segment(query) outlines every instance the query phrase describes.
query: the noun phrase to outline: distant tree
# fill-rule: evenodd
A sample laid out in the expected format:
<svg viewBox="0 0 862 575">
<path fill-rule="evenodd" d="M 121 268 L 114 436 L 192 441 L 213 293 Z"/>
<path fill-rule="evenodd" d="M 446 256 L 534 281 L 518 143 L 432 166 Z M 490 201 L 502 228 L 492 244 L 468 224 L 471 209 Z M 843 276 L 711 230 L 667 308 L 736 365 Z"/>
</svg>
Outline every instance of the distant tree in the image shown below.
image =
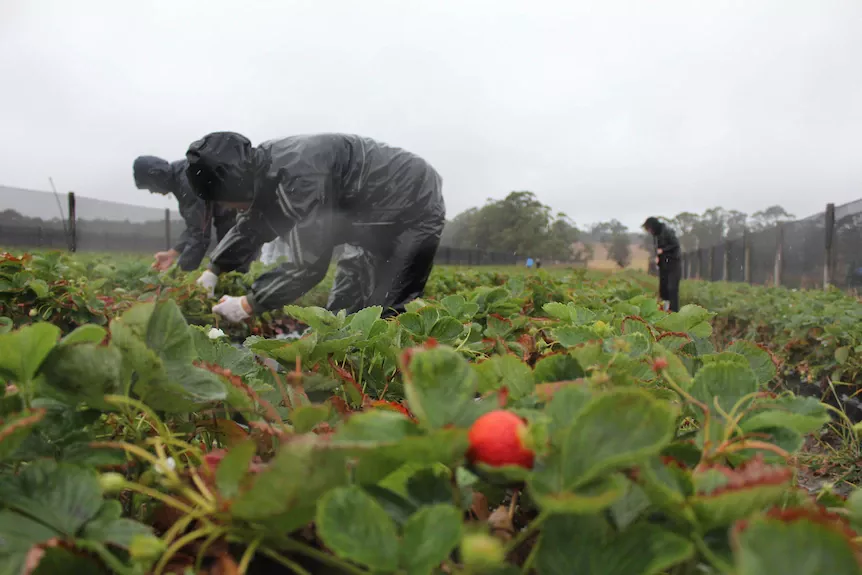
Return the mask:
<svg viewBox="0 0 862 575">
<path fill-rule="evenodd" d="M 696 232 L 700 219 L 700 215 L 690 212 L 682 212 L 670 219 L 670 223 L 676 230 L 681 246 L 684 251 L 691 251 L 697 248 L 697 239 Z"/>
<path fill-rule="evenodd" d="M 540 257 L 553 260 L 575 261 L 581 253 L 574 248 L 581 236 L 578 228 L 567 215 L 561 212 L 554 215 L 550 207 L 539 201 L 533 192 L 525 191 L 514 191 L 501 200 L 488 200 L 484 206 L 470 209 L 458 215 L 447 223 L 442 241 L 445 245 L 490 251 L 512 252 L 527 257 Z"/>
<path fill-rule="evenodd" d="M 626 226 L 617 220 L 615 219 L 606 222 L 601 222 L 591 226 L 591 235 L 606 246 L 608 258 L 616 263 L 619 267 L 623 268 L 630 264 L 631 258 L 631 236 Z"/>
<path fill-rule="evenodd" d="M 778 223 L 792 220 L 796 217 L 789 213 L 782 207 L 778 205 L 773 205 L 763 210 L 756 212 L 752 215 L 752 230 L 759 231 L 777 226 Z"/>
<path fill-rule="evenodd" d="M 748 223 L 748 217 L 745 213 L 736 210 L 726 211 L 726 239 L 737 239 L 743 237 Z"/>
</svg>

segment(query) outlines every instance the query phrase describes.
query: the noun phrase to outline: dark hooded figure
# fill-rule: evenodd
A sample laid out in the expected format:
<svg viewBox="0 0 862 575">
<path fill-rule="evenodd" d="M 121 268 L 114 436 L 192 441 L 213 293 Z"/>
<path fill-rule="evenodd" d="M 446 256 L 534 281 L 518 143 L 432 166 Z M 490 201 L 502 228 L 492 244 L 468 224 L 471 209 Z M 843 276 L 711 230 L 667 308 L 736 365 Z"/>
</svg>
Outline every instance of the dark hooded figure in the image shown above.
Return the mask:
<svg viewBox="0 0 862 575">
<path fill-rule="evenodd" d="M 241 210 L 236 223 L 212 253 L 210 267 L 197 282 L 213 294 L 218 274 L 234 269 L 264 243 L 282 236 L 292 248 L 290 261 L 258 276 L 248 295 L 238 298 L 224 296 L 213 310 L 232 322 L 291 303 L 322 280 L 326 274 L 336 245 L 350 245 L 337 263 L 335 282 L 327 308 L 351 313 L 372 305 L 382 305 L 386 316 L 402 312 L 406 303 L 423 295 L 446 219 L 441 177 L 430 164 L 415 154 L 361 136 L 341 134 L 302 135 L 264 142 L 255 148 L 247 138 L 235 133 L 217 131 L 192 144 L 187 152 L 189 181 L 196 194 L 204 200 Z"/>
<path fill-rule="evenodd" d="M 212 224 L 216 229 L 217 239 L 221 240 L 234 225 L 237 211 L 221 207 L 213 211 L 212 222 L 208 221 L 205 202 L 196 196 L 189 185 L 186 173 L 187 163 L 185 159 L 170 163 L 163 159 L 152 156 L 140 156 L 133 162 L 133 172 L 136 188 L 163 195 L 173 194 L 178 201 L 179 211 L 185 222 L 186 227 L 178 240 L 170 250 L 156 253 L 153 267 L 160 270 L 168 269 L 176 260 L 182 271 L 192 271 L 199 267 L 210 244 Z M 247 272 L 250 260 L 236 269 Z"/>
<path fill-rule="evenodd" d="M 660 283 L 659 291 L 661 299 L 667 303 L 669 311 L 675 312 L 679 311 L 679 288 L 681 277 L 680 244 L 673 230 L 655 217 L 649 217 L 642 226 L 653 237 Z"/>
</svg>

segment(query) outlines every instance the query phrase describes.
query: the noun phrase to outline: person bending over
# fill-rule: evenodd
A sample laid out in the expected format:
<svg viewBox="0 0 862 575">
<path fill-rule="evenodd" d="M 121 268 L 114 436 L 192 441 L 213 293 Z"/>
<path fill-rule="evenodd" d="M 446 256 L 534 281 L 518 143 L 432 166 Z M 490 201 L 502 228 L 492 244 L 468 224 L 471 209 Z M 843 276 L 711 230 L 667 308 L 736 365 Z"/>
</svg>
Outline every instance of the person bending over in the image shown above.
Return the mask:
<svg viewBox="0 0 862 575">
<path fill-rule="evenodd" d="M 351 313 L 372 305 L 384 306 L 384 318 L 404 311 L 405 304 L 423 294 L 446 220 L 441 177 L 427 161 L 405 150 L 357 135 L 335 134 L 300 135 L 262 143 L 256 147 L 244 136 L 230 132 L 215 132 L 191 144 L 187 154 L 189 183 L 203 201 L 241 210 L 236 223 L 213 251 L 210 267 L 197 280 L 213 297 L 219 274 L 234 269 L 265 243 L 282 236 L 291 248 L 291 260 L 257 277 L 247 295 L 239 297 L 223 296 L 212 311 L 233 322 L 289 304 L 320 282 L 328 270 L 335 246 L 347 245 L 336 265 L 336 280 L 326 308 Z"/>
<path fill-rule="evenodd" d="M 153 156 L 139 156 L 133 162 L 133 175 L 136 187 L 161 195 L 173 194 L 177 200 L 180 214 L 185 223 L 185 229 L 172 248 L 155 254 L 153 267 L 163 272 L 176 262 L 182 271 L 192 271 L 199 267 L 210 244 L 212 226 L 216 227 L 216 237 L 219 242 L 235 223 L 236 211 L 222 207 L 215 209 L 210 219 L 207 215 L 205 202 L 196 196 L 189 185 L 186 173 L 187 163 L 185 159 L 170 163 L 161 158 Z M 236 269 L 244 272 L 248 270 L 249 261 Z"/>
</svg>

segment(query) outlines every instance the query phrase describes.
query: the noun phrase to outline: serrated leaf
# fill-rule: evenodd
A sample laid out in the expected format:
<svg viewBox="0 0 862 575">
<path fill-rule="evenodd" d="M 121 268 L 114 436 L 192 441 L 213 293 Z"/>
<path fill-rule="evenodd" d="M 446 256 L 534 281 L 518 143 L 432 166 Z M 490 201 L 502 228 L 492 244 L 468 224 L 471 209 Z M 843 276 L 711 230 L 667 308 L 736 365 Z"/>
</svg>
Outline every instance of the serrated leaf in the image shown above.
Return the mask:
<svg viewBox="0 0 862 575">
<path fill-rule="evenodd" d="M 583 307 L 580 307 L 571 302 L 564 304 L 557 302 L 551 302 L 543 305 L 543 310 L 552 317 L 575 325 L 579 325 L 589 323 L 595 321 L 596 314 L 590 310 Z"/>
<path fill-rule="evenodd" d="M 432 349 L 418 349 L 412 352 L 410 362 L 402 367 L 406 377 L 405 395 L 411 410 L 422 424 L 429 428 L 439 428 L 459 422 L 473 403 L 476 387 L 476 376 L 465 359 L 451 348 L 440 346 Z"/>
<path fill-rule="evenodd" d="M 322 334 L 342 327 L 342 321 L 333 313 L 323 308 L 315 306 L 304 307 L 293 305 L 288 305 L 283 308 L 284 313 L 294 318 L 307 325 L 313 330 Z"/>
<path fill-rule="evenodd" d="M 535 560 L 537 572 L 543 575 L 568 575 L 594 573 L 592 565 L 596 563 L 606 541 L 610 536 L 610 527 L 604 519 L 597 515 L 584 515 L 563 514 L 550 516 L 542 530 L 538 543 Z"/>
<path fill-rule="evenodd" d="M 5 416 L 0 424 L 0 462 L 14 454 L 17 449 L 28 437 L 45 416 L 46 411 L 42 409 L 31 411 L 24 411 Z"/>
<path fill-rule="evenodd" d="M 289 417 L 295 432 L 300 434 L 312 431 L 315 426 L 322 422 L 327 421 L 332 413 L 331 406 L 324 404 L 316 404 L 312 405 L 306 405 L 298 407 L 292 410 Z"/>
<path fill-rule="evenodd" d="M 39 299 L 47 297 L 50 293 L 50 289 L 47 283 L 44 280 L 36 279 L 28 282 L 27 286 Z"/>
<path fill-rule="evenodd" d="M 283 445 L 264 471 L 256 475 L 250 488 L 241 492 L 234 501 L 230 511 L 234 517 L 250 521 L 259 521 L 295 512 L 303 520 L 309 510 L 313 510 L 318 498 L 331 489 L 347 483 L 346 454 L 340 450 L 327 448 L 317 436 L 305 436 Z"/>
<path fill-rule="evenodd" d="M 478 377 L 478 391 L 483 394 L 492 391 L 499 390 L 504 387 L 508 390 L 510 399 L 516 400 L 529 395 L 534 389 L 533 372 L 528 365 L 514 355 L 495 356 L 472 366 Z"/>
<path fill-rule="evenodd" d="M 153 534 L 152 529 L 148 526 L 133 520 L 121 517 L 122 513 L 122 506 L 117 500 L 105 500 L 95 517 L 85 525 L 81 537 L 91 541 L 110 545 L 124 549 L 128 549 L 136 536 Z"/>
<path fill-rule="evenodd" d="M 631 527 L 615 537 L 605 546 L 600 558 L 594 568 L 608 575 L 651 575 L 662 572 L 691 558 L 695 553 L 695 548 L 692 542 L 675 533 L 667 531 L 656 525 L 640 524 Z"/>
<path fill-rule="evenodd" d="M 420 309 L 417 313 L 421 319 L 423 324 L 423 333 L 428 335 L 440 317 L 440 313 L 436 307 L 427 306 Z"/>
<path fill-rule="evenodd" d="M 456 507 L 446 504 L 439 504 L 422 508 L 410 517 L 405 526 L 400 550 L 401 564 L 407 573 L 419 575 L 430 574 L 446 559 L 460 540 L 462 528 L 462 514 Z"/>
<path fill-rule="evenodd" d="M 586 385 L 571 385 L 556 391 L 547 406 L 545 412 L 550 419 L 549 433 L 554 434 L 569 427 L 591 400 L 594 395 Z"/>
<path fill-rule="evenodd" d="M 172 300 L 166 300 L 156 304 L 147 325 L 146 338 L 146 345 L 166 361 L 179 361 L 189 363 L 196 358 L 194 345 L 188 325 L 177 304 Z"/>
<path fill-rule="evenodd" d="M 740 399 L 757 391 L 759 386 L 755 375 L 750 367 L 726 361 L 718 361 L 703 366 L 696 374 L 690 391 L 691 395 L 709 407 L 711 411 L 715 411 L 714 402 L 716 399 L 720 406 L 725 412 L 729 413 Z"/>
<path fill-rule="evenodd" d="M 791 429 L 801 434 L 807 434 L 817 430 L 827 423 L 830 419 L 826 406 L 815 398 L 809 397 L 784 396 L 771 400 L 758 400 L 752 410 L 742 421 L 740 425 L 744 432 L 751 432 L 776 427 L 783 427 Z"/>
<path fill-rule="evenodd" d="M 376 321 L 380 318 L 383 310 L 382 306 L 373 306 L 361 310 L 348 317 L 349 321 L 349 326 L 351 330 L 365 335 L 369 335 L 372 327 Z"/>
<path fill-rule="evenodd" d="M 445 297 L 440 300 L 441 304 L 452 317 L 460 318 L 463 312 L 466 300 L 461 294 L 453 294 Z"/>
<path fill-rule="evenodd" d="M 667 403 L 656 401 L 646 392 L 636 389 L 623 388 L 598 395 L 582 408 L 573 423 L 552 437 L 551 453 L 543 467 L 534 472 L 530 485 L 537 497 L 561 497 L 603 477 L 657 454 L 669 443 L 673 436 L 676 414 Z"/>
<path fill-rule="evenodd" d="M 0 355 L 0 377 L 23 384 L 29 383 L 35 376 L 41 364 L 56 344 L 61 330 L 55 325 L 40 322 L 26 326 L 14 331 L 0 335 L 0 347 L 3 351 Z"/>
<path fill-rule="evenodd" d="M 104 396 L 117 394 L 122 392 L 121 372 L 122 356 L 114 346 L 103 346 L 91 343 L 57 345 L 49 354 L 39 369 L 44 383 L 40 388 L 51 396 L 69 405 L 85 402 L 91 407 L 107 410 L 114 409 L 104 401 Z"/>
<path fill-rule="evenodd" d="M 567 354 L 553 354 L 542 358 L 535 364 L 533 372 L 535 383 L 548 383 L 560 381 L 569 381 L 584 377 L 585 373 L 577 359 Z"/>
<path fill-rule="evenodd" d="M 425 327 L 421 316 L 415 313 L 403 313 L 398 316 L 398 322 L 403 328 L 412 334 L 418 336 L 425 335 Z"/>
<path fill-rule="evenodd" d="M 715 314 L 708 311 L 700 306 L 689 304 L 681 308 L 679 312 L 672 313 L 656 323 L 656 327 L 668 332 L 682 332 L 698 338 L 706 338 L 710 336 L 712 332 L 712 327 L 708 322 Z"/>
<path fill-rule="evenodd" d="M 203 362 L 215 364 L 225 369 L 229 369 L 233 374 L 243 376 L 257 372 L 260 367 L 250 349 L 243 347 L 238 347 L 229 343 L 226 338 L 211 339 L 204 328 L 197 326 L 190 326 L 190 331 L 196 352 L 197 359 Z"/>
<path fill-rule="evenodd" d="M 572 326 L 562 326 L 551 331 L 551 337 L 555 339 L 561 345 L 567 348 L 576 346 L 587 342 L 602 339 L 591 327 L 583 325 L 574 325 Z"/>
<path fill-rule="evenodd" d="M 172 363 L 165 366 L 165 380 L 152 382 L 148 385 L 141 385 L 140 381 L 134 389 L 144 402 L 155 409 L 173 413 L 193 411 L 199 406 L 209 403 L 224 400 L 227 396 L 225 385 L 218 376 L 204 369 L 196 367 L 190 364 Z"/>
<path fill-rule="evenodd" d="M 75 329 L 60 340 L 59 345 L 67 345 L 83 343 L 89 343 L 98 344 L 102 342 L 108 333 L 103 327 L 92 324 L 85 324 Z"/>
<path fill-rule="evenodd" d="M 849 358 L 851 350 L 849 346 L 837 347 L 834 353 L 835 360 L 840 364 L 845 364 Z"/>
<path fill-rule="evenodd" d="M 736 572 L 740 575 L 837 575 L 857 575 L 862 571 L 854 547 L 844 534 L 825 525 L 804 520 L 786 522 L 776 519 L 758 518 L 751 521 L 737 536 L 737 547 L 734 554 L 736 561 Z"/>
<path fill-rule="evenodd" d="M 27 515 L 65 536 L 72 537 L 91 519 L 96 515 L 102 504 L 102 494 L 96 475 L 92 470 L 68 463 L 56 463 L 47 459 L 30 464 L 19 475 L 7 477 L 0 484 L 0 501 L 6 507 Z"/>
<path fill-rule="evenodd" d="M 26 572 L 24 568 L 27 560 L 28 553 L 33 546 L 46 542 L 59 536 L 58 532 L 42 524 L 23 515 L 7 510 L 1 510 L 0 515 L 0 572 L 4 575 L 18 575 Z"/>
<path fill-rule="evenodd" d="M 755 512 L 780 503 L 791 482 L 791 474 L 767 480 L 754 479 L 741 486 L 732 485 L 729 478 L 724 474 L 712 469 L 693 474 L 693 480 L 697 494 L 690 498 L 691 505 L 701 523 L 708 529 L 732 524 L 736 520 L 744 518 Z M 734 472 L 744 477 L 753 473 L 734 470 Z M 753 465 L 763 465 L 753 461 Z"/>
<path fill-rule="evenodd" d="M 443 343 L 451 342 L 458 338 L 462 334 L 464 327 L 461 322 L 451 317 L 443 317 L 435 322 L 429 333 L 429 337 L 434 338 Z"/>
<path fill-rule="evenodd" d="M 232 499 L 238 494 L 242 480 L 247 475 L 250 464 L 256 452 L 256 443 L 252 440 L 247 440 L 231 447 L 225 456 L 219 463 L 216 469 L 216 485 L 221 495 L 228 499 Z"/>
<path fill-rule="evenodd" d="M 641 319 L 628 317 L 621 322 L 620 327 L 621 333 L 626 334 L 630 334 L 639 333 L 644 335 L 651 343 L 655 338 L 651 329 L 647 323 Z"/>
<path fill-rule="evenodd" d="M 622 338 L 626 345 L 627 350 L 626 351 L 627 355 L 632 358 L 638 358 L 650 352 L 651 345 L 650 341 L 644 333 L 634 333 L 625 335 Z"/>
<path fill-rule="evenodd" d="M 776 376 L 776 367 L 769 353 L 751 341 L 741 340 L 732 343 L 726 350 L 737 353 L 745 357 L 748 361 L 758 380 L 762 385 L 771 382 Z"/>
<path fill-rule="evenodd" d="M 397 569 L 399 556 L 397 527 L 394 522 L 377 502 L 358 486 L 333 489 L 322 498 L 318 507 L 315 524 L 319 535 L 327 547 L 340 557 L 366 566 L 376 571 L 385 572 L 393 572 Z"/>
</svg>

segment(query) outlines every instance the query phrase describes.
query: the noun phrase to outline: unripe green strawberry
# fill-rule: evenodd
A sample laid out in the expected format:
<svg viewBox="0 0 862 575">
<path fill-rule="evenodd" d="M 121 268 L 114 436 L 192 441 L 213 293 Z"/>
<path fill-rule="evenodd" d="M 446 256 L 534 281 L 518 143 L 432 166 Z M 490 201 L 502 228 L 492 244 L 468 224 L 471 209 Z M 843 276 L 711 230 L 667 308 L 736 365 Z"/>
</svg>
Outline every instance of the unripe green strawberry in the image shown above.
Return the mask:
<svg viewBox="0 0 862 575">
<path fill-rule="evenodd" d="M 107 472 L 101 474 L 99 477 L 99 483 L 103 492 L 107 494 L 116 493 L 122 491 L 126 485 L 126 479 L 122 474 L 114 472 Z"/>
<path fill-rule="evenodd" d="M 129 548 L 129 553 L 132 558 L 138 560 L 155 560 L 163 554 L 166 548 L 164 542 L 159 538 L 152 535 L 135 535 L 131 541 Z"/>
<path fill-rule="evenodd" d="M 477 533 L 475 534 L 469 534 L 464 536 L 461 543 L 461 558 L 468 571 L 480 573 L 484 570 L 493 568 L 502 564 L 505 560 L 505 551 L 501 541 L 495 537 L 485 533 Z"/>
</svg>

